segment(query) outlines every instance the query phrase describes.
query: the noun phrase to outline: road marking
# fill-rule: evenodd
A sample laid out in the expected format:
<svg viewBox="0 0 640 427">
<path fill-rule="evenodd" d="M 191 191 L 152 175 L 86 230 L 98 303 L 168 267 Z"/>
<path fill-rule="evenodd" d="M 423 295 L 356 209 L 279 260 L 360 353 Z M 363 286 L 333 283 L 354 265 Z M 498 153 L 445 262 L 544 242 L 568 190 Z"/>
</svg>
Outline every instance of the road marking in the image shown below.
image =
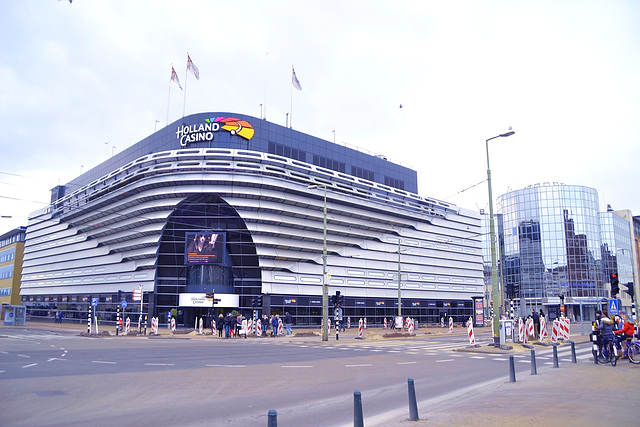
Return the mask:
<svg viewBox="0 0 640 427">
<path fill-rule="evenodd" d="M 311 365 L 283 365 L 282 368 L 313 368 L 313 366 Z"/>
<path fill-rule="evenodd" d="M 0 351 L 0 354 L 8 354 L 8 352 L 4 351 Z"/>
<path fill-rule="evenodd" d="M 371 364 L 355 364 L 351 365 L 345 365 L 345 367 L 369 367 L 373 365 Z"/>
<path fill-rule="evenodd" d="M 68 359 L 63 359 L 57 358 L 53 357 L 55 358 L 50 358 L 46 361 L 49 362 L 57 360 L 62 360 L 64 361 Z"/>
<path fill-rule="evenodd" d="M 243 368 L 247 366 L 245 365 L 220 365 L 216 364 L 214 365 L 204 365 L 207 367 L 221 367 L 238 368 Z"/>
<path fill-rule="evenodd" d="M 145 363 L 145 366 L 175 366 L 175 364 L 169 363 Z M 115 363 L 114 361 L 113 363 Z"/>
<path fill-rule="evenodd" d="M 450 362 L 456 360 L 454 359 L 443 359 L 441 360 L 436 360 L 436 363 L 445 362 Z"/>
<path fill-rule="evenodd" d="M 21 367 L 23 368 L 27 368 L 32 367 L 37 365 L 37 363 L 32 363 L 34 364 L 31 364 L 27 365 Z"/>
<path fill-rule="evenodd" d="M 509 359 L 501 358 L 495 358 L 492 360 L 497 361 L 505 361 Z"/>
<path fill-rule="evenodd" d="M 16 354 L 16 356 L 20 357 L 24 357 L 28 359 L 32 358 L 30 357 L 32 356 L 28 356 L 25 354 Z"/>
<path fill-rule="evenodd" d="M 484 356 L 472 356 L 469 358 L 476 359 L 486 359 L 486 357 Z"/>
<path fill-rule="evenodd" d="M 398 362 L 395 364 L 402 365 L 415 364 L 418 362 L 413 361 L 415 362 Z"/>
<path fill-rule="evenodd" d="M 116 362 L 110 361 L 91 361 L 92 363 L 103 364 L 116 364 Z"/>
</svg>

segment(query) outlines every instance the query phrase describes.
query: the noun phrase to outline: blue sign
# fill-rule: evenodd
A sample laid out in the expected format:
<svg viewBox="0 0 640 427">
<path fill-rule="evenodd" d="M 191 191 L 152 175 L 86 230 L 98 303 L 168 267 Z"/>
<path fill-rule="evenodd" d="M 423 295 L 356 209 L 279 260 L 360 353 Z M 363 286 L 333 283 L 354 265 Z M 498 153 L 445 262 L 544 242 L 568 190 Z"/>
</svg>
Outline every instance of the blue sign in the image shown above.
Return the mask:
<svg viewBox="0 0 640 427">
<path fill-rule="evenodd" d="M 124 300 L 121 303 L 121 307 L 122 305 L 123 309 L 127 307 L 127 302 L 128 301 Z"/>
<path fill-rule="evenodd" d="M 92 306 L 95 306 L 93 307 L 97 306 L 98 302 L 98 299 L 96 298 L 92 298 L 92 303 L 91 301 Z"/>
<path fill-rule="evenodd" d="M 608 310 L 610 315 L 619 315 L 620 308 L 619 307 L 619 302 L 621 302 L 617 299 L 609 299 L 609 308 Z"/>
</svg>

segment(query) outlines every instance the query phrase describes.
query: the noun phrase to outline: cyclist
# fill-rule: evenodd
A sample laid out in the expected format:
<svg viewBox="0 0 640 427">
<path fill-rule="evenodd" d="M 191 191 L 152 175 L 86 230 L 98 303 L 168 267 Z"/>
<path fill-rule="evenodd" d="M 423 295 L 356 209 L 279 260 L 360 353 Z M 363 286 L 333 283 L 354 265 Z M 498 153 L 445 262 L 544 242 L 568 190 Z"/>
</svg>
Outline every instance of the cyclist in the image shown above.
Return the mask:
<svg viewBox="0 0 640 427">
<path fill-rule="evenodd" d="M 623 322 L 621 328 L 613 331 L 616 336 L 615 339 L 616 343 L 620 349 L 621 347 L 621 343 L 626 340 L 630 342 L 632 340 L 635 329 L 635 323 L 630 319 L 628 315 L 623 314 Z"/>
<path fill-rule="evenodd" d="M 601 333 L 603 353 L 604 359 L 609 359 L 610 356 L 608 350 L 608 343 L 614 340 L 613 327 L 613 321 L 608 315 L 608 311 L 606 308 L 602 310 L 602 317 L 600 318 L 596 327 Z"/>
</svg>

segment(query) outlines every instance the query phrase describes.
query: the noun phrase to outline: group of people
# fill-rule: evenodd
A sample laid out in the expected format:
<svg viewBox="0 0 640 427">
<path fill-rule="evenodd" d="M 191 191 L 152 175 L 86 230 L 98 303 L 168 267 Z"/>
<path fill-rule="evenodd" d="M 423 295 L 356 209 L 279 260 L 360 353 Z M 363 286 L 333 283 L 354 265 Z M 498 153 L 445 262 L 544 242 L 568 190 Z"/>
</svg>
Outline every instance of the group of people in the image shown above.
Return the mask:
<svg viewBox="0 0 640 427">
<path fill-rule="evenodd" d="M 230 312 L 225 316 L 221 313 L 212 325 L 212 331 L 215 335 L 214 326 L 218 333 L 218 337 L 222 337 L 224 332 L 225 338 L 244 336 L 246 339 L 248 324 L 247 320 L 243 315 L 239 314 L 235 317 Z M 271 336 L 277 337 L 279 328 L 280 318 L 277 314 L 273 314 L 270 318 L 263 314 L 261 321 L 262 335 L 264 337 L 268 335 L 268 330 L 271 329 Z M 286 311 L 284 318 L 285 332 L 289 336 L 292 332 L 292 327 L 293 319 L 290 313 Z"/>
<path fill-rule="evenodd" d="M 602 311 L 597 311 L 595 315 L 595 320 L 593 323 L 595 327 L 597 335 L 597 343 L 599 348 L 598 353 L 598 357 L 608 360 L 610 356 L 608 349 L 609 342 L 614 342 L 618 348 L 621 348 L 622 342 L 628 340 L 632 340 L 635 330 L 635 321 L 622 311 L 621 316 L 610 317 L 607 308 L 603 308 Z"/>
<path fill-rule="evenodd" d="M 528 318 L 530 318 L 533 320 L 534 328 L 534 338 L 539 338 L 540 334 L 540 332 L 541 318 L 545 318 L 544 312 L 541 308 L 538 314 L 534 308 L 532 308 Z"/>
</svg>

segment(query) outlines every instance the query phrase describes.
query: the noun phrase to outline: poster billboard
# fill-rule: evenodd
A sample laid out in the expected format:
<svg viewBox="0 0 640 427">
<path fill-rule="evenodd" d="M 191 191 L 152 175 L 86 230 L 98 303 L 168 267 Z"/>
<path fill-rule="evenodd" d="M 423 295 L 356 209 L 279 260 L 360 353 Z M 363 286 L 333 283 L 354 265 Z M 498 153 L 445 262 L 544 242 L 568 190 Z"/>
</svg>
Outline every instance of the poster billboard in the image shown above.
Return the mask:
<svg viewBox="0 0 640 427">
<path fill-rule="evenodd" d="M 187 232 L 185 235 L 185 264 L 219 264 L 224 263 L 225 237 L 223 233 L 208 231 L 200 231 L 198 232 Z"/>
</svg>

